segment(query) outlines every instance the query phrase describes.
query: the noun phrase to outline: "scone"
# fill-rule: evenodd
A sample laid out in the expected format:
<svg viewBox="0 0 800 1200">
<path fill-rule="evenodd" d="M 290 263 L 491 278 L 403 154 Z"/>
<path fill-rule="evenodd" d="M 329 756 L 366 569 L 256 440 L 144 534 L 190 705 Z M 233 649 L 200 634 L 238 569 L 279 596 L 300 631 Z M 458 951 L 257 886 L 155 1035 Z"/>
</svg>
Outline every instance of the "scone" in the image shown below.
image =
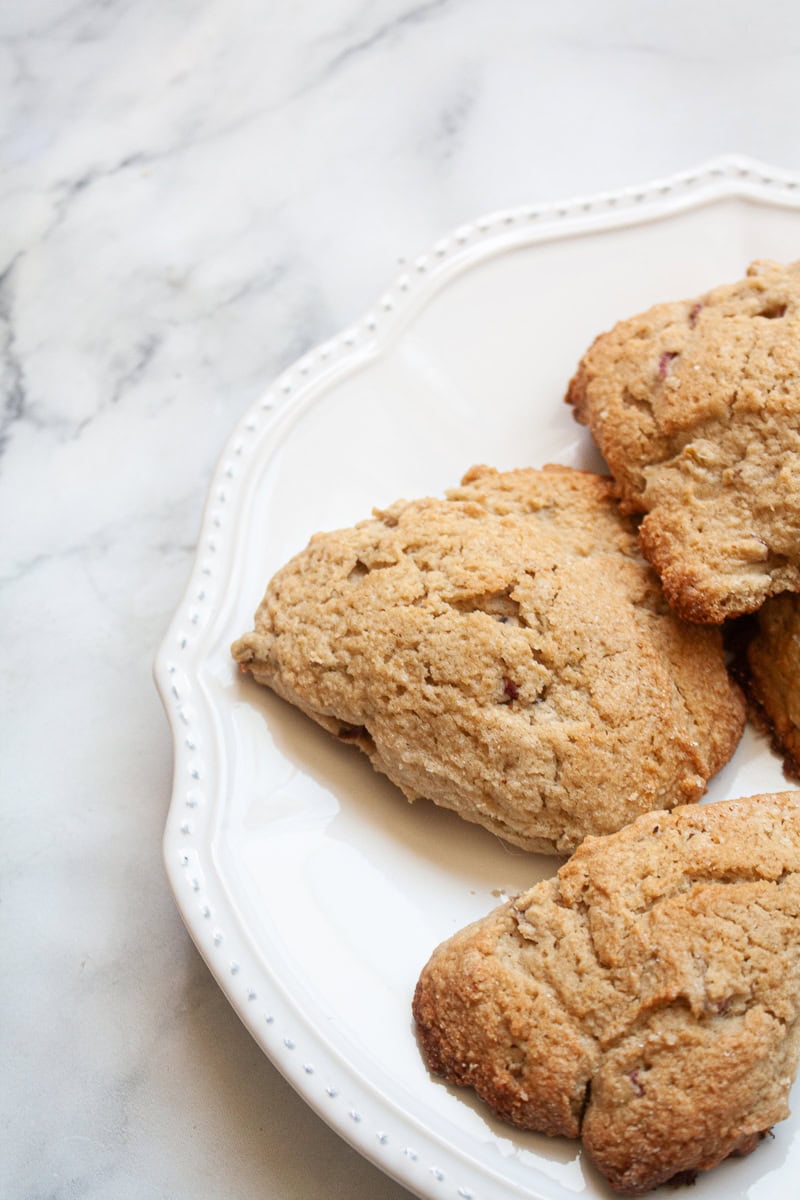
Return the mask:
<svg viewBox="0 0 800 1200">
<path fill-rule="evenodd" d="M 785 594 L 769 599 L 754 617 L 755 631 L 746 648 L 746 663 L 749 689 L 773 736 L 776 746 L 784 755 L 787 772 L 800 778 L 800 594 Z"/>
<path fill-rule="evenodd" d="M 736 746 L 745 720 L 742 695 L 727 675 L 718 631 L 683 624 L 668 610 L 654 574 L 639 555 L 634 530 L 619 511 L 606 478 L 564 467 L 499 472 L 477 467 L 446 498 L 399 502 L 350 529 L 320 534 L 273 578 L 255 617 L 255 630 L 234 643 L 233 655 L 243 668 L 341 739 L 355 744 L 412 800 L 425 797 L 529 850 L 567 854 L 588 834 L 615 831 L 643 811 L 696 800 Z"/>
<path fill-rule="evenodd" d="M 644 554 L 658 570 L 669 602 L 686 620 L 712 623 L 757 609 L 769 595 L 800 588 L 800 261 L 787 266 L 764 260 L 751 265 L 744 280 L 683 302 L 660 304 L 599 336 L 582 360 L 566 395 L 578 419 L 589 426 L 614 476 L 625 510 L 645 514 L 639 533 Z"/>
<path fill-rule="evenodd" d="M 587 839 L 558 873 L 441 944 L 423 970 L 412 1002 L 421 1048 L 430 1069 L 454 1084 L 470 1086 L 504 1119 L 523 1129 L 583 1139 L 584 1148 L 615 1189 L 634 1196 L 683 1173 L 711 1168 L 729 1155 L 750 1152 L 762 1134 L 789 1114 L 787 1099 L 800 1052 L 800 790 L 647 814 L 614 836 Z"/>
</svg>

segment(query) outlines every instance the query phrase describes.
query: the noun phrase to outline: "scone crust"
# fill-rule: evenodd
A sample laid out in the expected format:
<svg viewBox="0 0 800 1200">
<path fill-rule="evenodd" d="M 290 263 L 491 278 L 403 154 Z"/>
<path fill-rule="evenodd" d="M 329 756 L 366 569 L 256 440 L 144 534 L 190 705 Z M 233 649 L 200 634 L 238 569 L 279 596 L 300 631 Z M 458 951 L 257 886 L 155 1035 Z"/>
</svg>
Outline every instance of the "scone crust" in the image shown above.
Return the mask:
<svg viewBox="0 0 800 1200">
<path fill-rule="evenodd" d="M 233 645 L 234 658 L 254 676 L 342 739 L 354 742 L 411 799 L 425 796 L 529 850 L 567 854 L 589 833 L 608 833 L 647 809 L 666 808 L 701 797 L 707 781 L 733 752 L 744 723 L 744 702 L 725 670 L 718 632 L 684 624 L 668 611 L 655 576 L 640 556 L 631 524 L 618 510 L 608 478 L 564 467 L 501 473 L 477 467 L 446 498 L 400 502 L 351 529 L 319 535 L 272 580 L 255 618 L 255 630 Z"/>
<path fill-rule="evenodd" d="M 607 833 L 647 810 L 699 799 L 709 778 L 729 759 L 744 726 L 744 701 L 726 673 L 718 631 L 689 626 L 668 611 L 655 576 L 640 555 L 631 523 L 619 513 L 608 478 L 564 467 L 501 473 L 477 467 L 446 498 L 401 502 L 350 529 L 319 535 L 273 578 L 255 617 L 255 630 L 234 643 L 233 655 L 246 670 L 340 738 L 358 745 L 410 800 L 424 796 L 530 851 L 569 853 L 587 833 Z"/>
<path fill-rule="evenodd" d="M 645 815 L 614 836 L 587 839 L 554 879 L 544 881 L 440 945 L 422 971 L 412 1004 L 420 1045 L 429 1068 L 451 1083 L 470 1086 L 504 1119 L 524 1129 L 583 1138 L 584 1147 L 617 1192 L 636 1196 L 682 1173 L 708 1169 L 730 1155 L 749 1152 L 768 1128 L 788 1115 L 788 1096 L 800 1052 L 800 794 L 793 791 Z"/>
<path fill-rule="evenodd" d="M 755 633 L 747 645 L 746 654 L 749 689 L 772 734 L 777 747 L 784 757 L 786 772 L 793 777 L 800 778 L 800 595 L 792 593 L 777 596 L 767 601 L 755 616 Z"/>
<path fill-rule="evenodd" d="M 659 572 L 669 602 L 686 620 L 713 623 L 757 609 L 769 595 L 800 588 L 800 261 L 786 266 L 765 260 L 752 263 L 745 279 L 683 302 L 660 304 L 599 336 L 582 360 L 566 394 L 577 418 L 590 428 L 616 480 L 619 497 L 627 511 L 646 514 L 640 528 L 641 548 Z"/>
</svg>

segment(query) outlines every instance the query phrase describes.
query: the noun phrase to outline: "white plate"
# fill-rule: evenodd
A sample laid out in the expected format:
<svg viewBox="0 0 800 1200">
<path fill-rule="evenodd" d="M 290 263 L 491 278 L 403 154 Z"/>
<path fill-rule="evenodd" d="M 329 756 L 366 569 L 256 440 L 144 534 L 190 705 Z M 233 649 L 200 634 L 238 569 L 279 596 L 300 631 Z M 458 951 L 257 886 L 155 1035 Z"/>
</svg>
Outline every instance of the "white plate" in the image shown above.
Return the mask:
<svg viewBox="0 0 800 1200">
<path fill-rule="evenodd" d="M 176 740 L 174 789 L 165 835 L 166 867 L 183 919 L 220 985 L 260 1046 L 314 1109 L 356 1148 L 418 1195 L 443 1200 L 604 1197 L 611 1194 L 574 1142 L 516 1133 L 493 1119 L 471 1094 L 436 1082 L 423 1069 L 414 1038 L 409 1004 L 418 973 L 438 942 L 512 893 L 554 872 L 556 861 L 526 854 L 424 801 L 412 806 L 353 749 L 339 743 L 234 669 L 228 644 L 248 628 L 268 577 L 318 529 L 347 525 L 397 498 L 439 494 L 476 461 L 504 468 L 552 461 L 591 466 L 600 460 L 562 399 L 571 371 L 596 332 L 660 299 L 684 297 L 740 275 L 752 257 L 796 258 L 800 253 L 800 181 L 743 159 L 724 159 L 685 175 L 622 193 L 496 214 L 460 228 L 411 264 L 363 321 L 292 367 L 236 427 L 213 480 L 190 584 L 157 657 L 156 676 Z M 752 1155 L 702 1176 L 692 1194 L 696 1200 L 796 1200 L 800 1163 L 800 1120 L 794 1116 Z M 788 786 L 763 740 L 749 732 L 732 762 L 711 785 L 711 800 Z"/>
</svg>

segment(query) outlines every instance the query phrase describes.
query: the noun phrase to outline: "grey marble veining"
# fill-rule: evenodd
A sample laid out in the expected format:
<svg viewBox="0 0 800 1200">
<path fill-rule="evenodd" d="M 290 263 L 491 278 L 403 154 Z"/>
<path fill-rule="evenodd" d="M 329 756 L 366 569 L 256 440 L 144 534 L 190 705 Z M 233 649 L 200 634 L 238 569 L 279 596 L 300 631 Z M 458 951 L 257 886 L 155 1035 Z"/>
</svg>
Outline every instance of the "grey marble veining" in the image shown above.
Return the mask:
<svg viewBox="0 0 800 1200">
<path fill-rule="evenodd" d="M 0 943 L 3 947 L 0 1196 L 30 1200 L 370 1197 L 397 1200 L 406 1192 L 352 1152 L 306 1108 L 252 1043 L 202 964 L 180 923 L 161 868 L 160 843 L 171 784 L 171 741 L 151 680 L 151 659 L 188 576 L 209 475 L 232 425 L 273 378 L 298 355 L 355 319 L 390 281 L 400 256 L 414 255 L 451 227 L 494 208 L 637 183 L 733 150 L 799 169 L 800 11 L 791 3 L 668 3 L 497 0 L 307 0 L 287 6 L 247 0 L 33 0 L 0 10 L 0 605 L 3 639 L 3 839 L 0 851 Z"/>
</svg>

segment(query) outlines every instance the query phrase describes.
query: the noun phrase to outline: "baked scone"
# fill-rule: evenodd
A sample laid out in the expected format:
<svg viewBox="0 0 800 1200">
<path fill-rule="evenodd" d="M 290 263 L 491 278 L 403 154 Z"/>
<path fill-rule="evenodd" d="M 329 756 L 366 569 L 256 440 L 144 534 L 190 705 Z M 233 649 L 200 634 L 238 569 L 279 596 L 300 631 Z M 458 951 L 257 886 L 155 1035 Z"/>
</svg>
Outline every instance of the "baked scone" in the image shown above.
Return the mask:
<svg viewBox="0 0 800 1200">
<path fill-rule="evenodd" d="M 800 595 L 792 593 L 774 597 L 767 601 L 754 617 L 755 631 L 746 648 L 748 687 L 773 736 L 777 748 L 783 753 L 787 772 L 800 778 Z"/>
<path fill-rule="evenodd" d="M 421 973 L 412 1004 L 421 1048 L 430 1069 L 452 1083 L 471 1086 L 502 1118 L 521 1128 L 582 1139 L 585 1149 L 616 1191 L 635 1196 L 685 1172 L 709 1169 L 731 1154 L 750 1152 L 765 1131 L 788 1115 L 788 1096 L 800 1051 L 800 790 L 647 814 L 613 836 L 587 839 L 558 873 L 441 944 Z"/>
<path fill-rule="evenodd" d="M 599 336 L 582 360 L 566 394 L 579 420 L 589 426 L 616 480 L 619 495 L 627 513 L 645 513 L 639 534 L 644 554 L 658 570 L 669 602 L 685 619 L 712 623 L 757 609 L 768 596 L 787 590 L 800 590 L 800 262 L 785 266 L 767 260 L 752 263 L 744 280 L 683 302 L 660 304 Z"/>
<path fill-rule="evenodd" d="M 614 831 L 643 811 L 695 800 L 738 743 L 744 720 L 743 698 L 726 673 L 719 631 L 683 624 L 667 609 L 655 575 L 640 556 L 632 526 L 619 512 L 608 478 L 564 467 L 499 472 L 475 467 L 446 498 L 399 502 L 350 529 L 320 534 L 273 578 L 255 617 L 255 628 L 231 649 L 241 666 L 341 739 L 357 744 L 410 800 L 425 797 L 529 850 L 567 854 L 588 834 Z"/>
</svg>

